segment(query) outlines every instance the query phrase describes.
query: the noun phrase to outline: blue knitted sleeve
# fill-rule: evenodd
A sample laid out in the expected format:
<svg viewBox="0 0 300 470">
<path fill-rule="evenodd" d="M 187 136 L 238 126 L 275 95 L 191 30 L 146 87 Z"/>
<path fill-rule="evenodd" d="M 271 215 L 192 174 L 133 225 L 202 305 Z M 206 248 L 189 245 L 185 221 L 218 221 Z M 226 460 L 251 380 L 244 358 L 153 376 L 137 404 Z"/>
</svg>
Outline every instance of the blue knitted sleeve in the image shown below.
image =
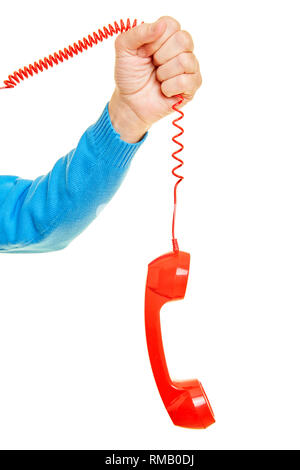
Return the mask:
<svg viewBox="0 0 300 470">
<path fill-rule="evenodd" d="M 120 185 L 129 167 L 132 158 L 147 136 L 135 144 L 130 144 L 123 141 L 113 128 L 110 119 L 107 105 L 103 113 L 96 123 L 90 126 L 82 136 L 77 147 L 56 162 L 53 168 L 48 174 L 31 181 L 12 176 L 0 176 L 0 252 L 43 252 L 59 250 L 64 248 L 90 224 L 115 193 Z"/>
</svg>

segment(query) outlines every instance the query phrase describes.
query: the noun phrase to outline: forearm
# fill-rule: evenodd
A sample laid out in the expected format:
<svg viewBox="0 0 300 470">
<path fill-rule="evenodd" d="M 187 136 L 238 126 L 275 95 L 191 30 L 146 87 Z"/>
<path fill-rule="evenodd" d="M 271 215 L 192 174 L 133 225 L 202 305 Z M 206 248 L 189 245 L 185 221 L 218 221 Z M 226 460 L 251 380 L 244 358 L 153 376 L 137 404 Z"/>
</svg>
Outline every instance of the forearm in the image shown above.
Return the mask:
<svg viewBox="0 0 300 470">
<path fill-rule="evenodd" d="M 81 138 L 77 147 L 64 157 L 57 161 L 51 172 L 33 181 L 24 180 L 14 177 L 0 177 L 0 252 L 43 252 L 61 249 L 66 246 L 87 227 L 117 191 L 129 167 L 131 160 L 142 142 L 131 144 L 124 142 L 112 127 L 107 107 L 97 122 L 88 128 Z"/>
</svg>

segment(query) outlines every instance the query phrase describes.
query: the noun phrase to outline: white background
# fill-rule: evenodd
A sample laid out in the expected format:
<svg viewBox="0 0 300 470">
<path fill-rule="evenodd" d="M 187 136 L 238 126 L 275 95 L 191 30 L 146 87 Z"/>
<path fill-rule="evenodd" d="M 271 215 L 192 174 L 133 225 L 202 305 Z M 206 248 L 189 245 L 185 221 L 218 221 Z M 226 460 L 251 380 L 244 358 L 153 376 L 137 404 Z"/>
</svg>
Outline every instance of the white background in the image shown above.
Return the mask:
<svg viewBox="0 0 300 470">
<path fill-rule="evenodd" d="M 150 22 L 162 15 L 174 16 L 192 33 L 203 76 L 203 85 L 194 102 L 185 108 L 185 180 L 179 188 L 178 235 L 181 248 L 192 253 L 192 262 L 186 300 L 166 306 L 162 316 L 164 340 L 171 376 L 182 379 L 198 377 L 204 385 L 216 415 L 217 424 L 202 432 L 173 427 L 162 405 L 151 374 L 144 334 L 143 305 L 147 263 L 170 248 L 171 207 L 172 203 L 171 119 L 166 119 L 151 130 L 147 143 L 141 148 L 121 189 L 96 221 L 64 251 L 39 255 L 2 255 L 0 261 L 0 448 L 14 449 L 299 449 L 300 392 L 299 347 L 300 308 L 299 141 L 300 80 L 299 53 L 300 38 L 298 1 L 174 1 L 154 2 L 136 1 L 20 1 L 1 3 L 0 30 L 0 79 L 20 67 L 65 46 L 116 19 L 129 17 Z M 48 171 L 56 160 L 75 146 L 84 130 L 97 119 L 113 90 L 114 45 L 112 39 L 77 58 L 27 81 L 13 90 L 0 91 L 0 135 L 1 173 L 33 178 Z"/>
</svg>

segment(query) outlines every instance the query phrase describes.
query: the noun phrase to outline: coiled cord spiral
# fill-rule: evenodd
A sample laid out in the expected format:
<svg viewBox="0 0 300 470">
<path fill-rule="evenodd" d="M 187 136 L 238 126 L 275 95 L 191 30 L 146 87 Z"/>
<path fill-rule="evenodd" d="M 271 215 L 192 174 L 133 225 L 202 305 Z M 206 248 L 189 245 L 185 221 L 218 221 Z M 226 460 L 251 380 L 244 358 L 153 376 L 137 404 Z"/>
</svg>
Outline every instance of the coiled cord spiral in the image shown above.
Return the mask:
<svg viewBox="0 0 300 470">
<path fill-rule="evenodd" d="M 177 188 L 180 183 L 184 178 L 183 176 L 178 174 L 177 170 L 181 168 L 184 164 L 183 160 L 178 157 L 178 154 L 184 150 L 184 145 L 180 141 L 176 140 L 183 135 L 184 129 L 177 123 L 184 118 L 184 113 L 178 108 L 184 101 L 182 96 L 178 94 L 177 98 L 180 99 L 171 108 L 180 115 L 171 122 L 178 130 L 179 128 L 179 133 L 175 135 L 171 140 L 180 147 L 177 150 L 173 152 L 172 156 L 179 164 L 173 168 L 172 173 L 178 180 L 175 184 L 174 189 L 174 204 L 172 226 L 172 237 L 173 251 L 175 252 L 179 251 L 178 241 L 175 236 L 175 224 L 177 204 Z"/>
<path fill-rule="evenodd" d="M 125 21 L 120 20 L 118 24 L 115 20 L 114 25 L 109 24 L 108 27 L 104 27 L 82 39 L 65 48 L 40 60 L 22 68 L 8 76 L 8 79 L 3 82 L 4 86 L 0 89 L 10 89 L 16 87 L 20 82 L 48 69 L 48 68 L 68 60 L 99 43 L 115 34 L 126 32 L 137 25 L 136 18 L 131 25 L 130 18 Z M 184 117 L 184 113 L 178 108 L 184 101 L 182 95 L 177 95 L 178 101 L 171 108 L 180 115 L 171 122 L 179 131 L 171 140 L 180 147 L 172 153 L 172 157 L 180 164 L 173 168 L 172 173 L 178 180 L 175 184 L 174 189 L 174 203 L 172 225 L 172 243 L 174 252 L 179 251 L 178 241 L 175 236 L 175 225 L 177 202 L 177 187 L 184 177 L 178 174 L 177 170 L 183 166 L 184 162 L 177 156 L 184 148 L 183 144 L 176 139 L 183 135 L 184 131 L 182 127 L 177 123 Z"/>
<path fill-rule="evenodd" d="M 131 25 L 131 21 L 128 18 L 125 24 L 121 19 L 119 23 L 115 21 L 113 26 L 110 24 L 102 29 L 99 29 L 87 38 L 85 37 L 72 45 L 70 45 L 62 51 L 57 52 L 41 59 L 39 61 L 19 69 L 19 70 L 8 76 L 8 79 L 3 82 L 5 86 L 0 88 L 1 89 L 6 89 L 13 88 L 22 81 L 51 67 L 71 58 L 75 55 L 77 55 L 90 48 L 115 34 L 121 33 L 133 28 L 138 24 L 136 18 Z"/>
</svg>

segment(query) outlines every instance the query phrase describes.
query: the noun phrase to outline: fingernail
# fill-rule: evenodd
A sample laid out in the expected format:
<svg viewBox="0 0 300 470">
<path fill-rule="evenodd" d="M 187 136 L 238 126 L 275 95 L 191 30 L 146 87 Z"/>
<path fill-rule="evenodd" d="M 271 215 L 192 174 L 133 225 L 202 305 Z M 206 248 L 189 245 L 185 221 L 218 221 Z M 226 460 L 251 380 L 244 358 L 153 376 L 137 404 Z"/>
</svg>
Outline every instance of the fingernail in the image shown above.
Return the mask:
<svg viewBox="0 0 300 470">
<path fill-rule="evenodd" d="M 165 25 L 166 25 L 164 20 L 159 20 L 152 25 L 153 29 L 153 32 L 163 31 L 164 27 L 165 29 Z"/>
<path fill-rule="evenodd" d="M 162 22 L 160 21 L 158 21 L 152 24 L 151 25 L 151 33 L 154 34 L 158 33 L 162 28 Z"/>
</svg>

